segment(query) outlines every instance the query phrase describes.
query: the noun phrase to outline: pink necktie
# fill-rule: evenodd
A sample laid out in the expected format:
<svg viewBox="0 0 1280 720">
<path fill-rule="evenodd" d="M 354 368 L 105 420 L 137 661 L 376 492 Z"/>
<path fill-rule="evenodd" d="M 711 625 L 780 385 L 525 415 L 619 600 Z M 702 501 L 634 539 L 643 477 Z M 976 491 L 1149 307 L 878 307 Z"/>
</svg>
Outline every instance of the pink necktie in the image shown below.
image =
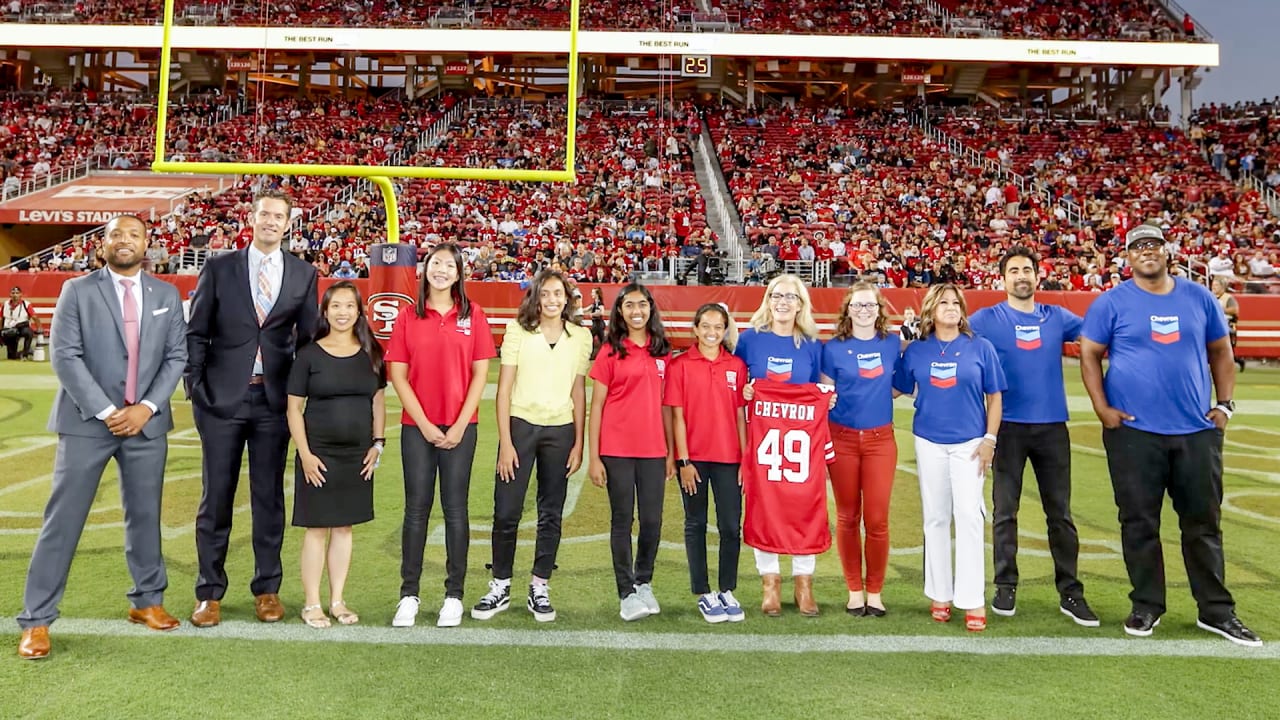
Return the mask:
<svg viewBox="0 0 1280 720">
<path fill-rule="evenodd" d="M 125 290 L 123 304 L 123 315 L 126 347 L 128 360 L 125 393 L 125 403 L 131 405 L 137 401 L 137 393 L 139 342 L 139 314 L 136 300 L 131 290 L 134 284 L 132 280 L 122 279 L 121 284 Z"/>
</svg>

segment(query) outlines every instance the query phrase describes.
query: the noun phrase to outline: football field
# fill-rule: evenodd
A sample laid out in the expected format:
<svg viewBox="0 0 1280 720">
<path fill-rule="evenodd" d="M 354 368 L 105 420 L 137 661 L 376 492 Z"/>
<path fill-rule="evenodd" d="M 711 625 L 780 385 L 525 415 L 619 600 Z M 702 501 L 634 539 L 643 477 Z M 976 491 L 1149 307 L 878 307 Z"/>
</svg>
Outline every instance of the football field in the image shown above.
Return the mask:
<svg viewBox="0 0 1280 720">
<path fill-rule="evenodd" d="M 1074 453 L 1074 514 L 1081 540 L 1080 574 L 1102 628 L 1079 628 L 1058 612 L 1043 517 L 1030 473 L 1023 498 L 1018 613 L 1013 619 L 991 615 L 986 633 L 966 634 L 961 616 L 944 626 L 931 621 L 923 593 L 920 506 L 911 447 L 909 398 L 898 402 L 900 460 L 890 520 L 892 551 L 885 596 L 886 618 L 851 617 L 842 611 L 846 594 L 834 548 L 819 558 L 815 592 L 823 614 L 811 620 L 797 614 L 785 582 L 783 617 L 770 620 L 759 615 L 760 588 L 749 549 L 743 548 L 738 596 L 747 612 L 746 623 L 707 625 L 697 613 L 689 588 L 678 487 L 669 484 L 654 588 L 663 612 L 632 624 L 619 620 L 609 555 L 607 495 L 579 474 L 571 479 L 561 550 L 551 593 L 559 618 L 539 625 L 522 606 L 534 531 L 533 492 L 526 502 L 511 609 L 484 623 L 465 617 L 461 628 L 437 629 L 433 622 L 443 596 L 443 527 L 438 502 L 431 521 L 418 627 L 390 628 L 398 595 L 401 509 L 398 402 L 388 397 L 388 454 L 375 480 L 376 520 L 355 529 L 355 552 L 346 597 L 362 618 L 359 626 L 312 630 L 296 617 L 302 603 L 297 557 L 302 530 L 289 528 L 284 547 L 286 621 L 264 626 L 253 618 L 247 477 L 242 479 L 227 571 L 231 579 L 220 628 L 199 631 L 189 625 L 195 573 L 194 515 L 200 495 L 200 445 L 187 403 L 175 399 L 176 430 L 171 436 L 162 521 L 170 584 L 164 605 L 185 624 L 164 636 L 128 624 L 122 517 L 114 467 L 107 472 L 80 545 L 47 660 L 24 663 L 16 654 L 23 582 L 49 489 L 56 438 L 44 430 L 56 383 L 48 364 L 0 362 L 0 613 L 7 624 L 0 643 L 0 718 L 360 717 L 719 718 L 897 717 L 1268 718 L 1280 717 L 1280 561 L 1280 372 L 1252 368 L 1238 377 L 1236 414 L 1227 433 L 1223 523 L 1228 582 L 1242 619 L 1268 643 L 1262 649 L 1243 649 L 1195 628 L 1196 613 L 1183 570 L 1175 515 L 1166 507 L 1163 537 L 1169 584 L 1169 609 L 1152 639 L 1128 638 L 1120 628 L 1129 608 L 1116 516 L 1098 426 L 1073 367 L 1067 371 Z M 471 544 L 465 603 L 469 608 L 486 589 L 496 440 L 492 400 L 496 370 L 480 410 L 481 427 L 470 493 Z M 285 497 L 292 498 L 293 473 L 289 467 Z"/>
</svg>

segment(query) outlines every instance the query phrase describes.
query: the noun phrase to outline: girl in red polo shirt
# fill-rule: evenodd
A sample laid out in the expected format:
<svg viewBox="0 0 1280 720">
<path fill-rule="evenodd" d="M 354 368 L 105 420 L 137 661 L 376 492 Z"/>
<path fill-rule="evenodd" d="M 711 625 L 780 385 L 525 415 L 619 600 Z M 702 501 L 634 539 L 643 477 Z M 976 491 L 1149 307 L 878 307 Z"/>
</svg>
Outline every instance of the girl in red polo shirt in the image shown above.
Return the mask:
<svg viewBox="0 0 1280 720">
<path fill-rule="evenodd" d="M 463 611 L 462 601 L 469 543 L 468 490 L 477 437 L 477 410 L 487 379 L 489 360 L 497 355 L 485 312 L 467 298 L 461 273 L 465 263 L 456 244 L 438 244 L 427 256 L 415 307 L 402 311 L 395 324 L 386 354 L 390 379 L 403 406 L 401 448 L 406 499 L 402 534 L 401 597 L 392 625 L 403 628 L 414 625 L 419 606 L 419 587 L 427 528 L 438 473 L 445 524 L 446 562 L 445 599 L 436 625 L 444 628 L 460 624 Z"/>
<path fill-rule="evenodd" d="M 665 375 L 670 358 L 669 344 L 651 293 L 642 285 L 633 282 L 621 289 L 612 306 L 606 342 L 589 372 L 594 384 L 589 426 L 590 438 L 589 477 L 597 487 L 607 487 L 611 512 L 610 543 L 622 619 L 630 622 L 660 611 L 651 583 L 660 538 L 665 479 L 674 475 L 674 458 L 668 447 L 671 413 L 662 407 Z M 639 534 L 633 560 L 631 530 L 635 515 L 639 517 Z"/>
<path fill-rule="evenodd" d="M 726 309 L 711 302 L 699 308 L 694 316 L 694 332 L 698 346 L 672 360 L 668 373 L 664 405 L 673 407 L 673 434 L 685 516 L 685 541 L 692 591 L 698 597 L 697 606 L 706 622 L 741 621 L 745 616 L 735 596 L 741 541 L 740 521 L 742 508 L 740 465 L 746 440 L 745 403 L 741 392 L 748 378 L 746 363 L 732 354 L 737 332 Z M 713 593 L 709 586 L 706 543 L 708 495 L 714 493 L 719 541 L 719 592 Z"/>
</svg>

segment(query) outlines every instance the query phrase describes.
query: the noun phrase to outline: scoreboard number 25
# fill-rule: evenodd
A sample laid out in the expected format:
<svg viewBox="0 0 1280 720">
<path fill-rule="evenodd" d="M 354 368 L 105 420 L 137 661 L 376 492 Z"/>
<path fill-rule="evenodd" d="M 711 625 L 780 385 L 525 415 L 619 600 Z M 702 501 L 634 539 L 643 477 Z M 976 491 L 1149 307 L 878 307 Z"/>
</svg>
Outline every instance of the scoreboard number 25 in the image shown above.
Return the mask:
<svg viewBox="0 0 1280 720">
<path fill-rule="evenodd" d="M 712 57 L 708 55 L 681 55 L 681 77 L 690 78 L 709 78 L 712 74 Z"/>
</svg>

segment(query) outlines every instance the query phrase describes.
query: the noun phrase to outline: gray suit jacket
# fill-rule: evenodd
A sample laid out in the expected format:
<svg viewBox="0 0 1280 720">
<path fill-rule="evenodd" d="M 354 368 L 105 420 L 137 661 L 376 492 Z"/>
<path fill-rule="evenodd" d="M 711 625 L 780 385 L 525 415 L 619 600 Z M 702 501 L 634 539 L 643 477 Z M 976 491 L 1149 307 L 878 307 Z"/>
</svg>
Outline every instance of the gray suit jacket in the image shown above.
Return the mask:
<svg viewBox="0 0 1280 720">
<path fill-rule="evenodd" d="M 51 329 L 52 365 L 61 385 L 53 404 L 47 429 L 62 434 L 108 438 L 112 436 L 105 423 L 94 417 L 109 406 L 125 407 L 124 394 L 128 362 L 121 305 L 106 269 L 65 282 L 56 306 Z M 143 297 L 140 315 L 138 386 L 141 399 L 155 404 L 157 412 L 141 431 L 149 440 L 162 436 L 174 428 L 170 402 L 187 360 L 186 327 L 179 293 L 173 285 L 144 274 L 139 275 Z"/>
</svg>

